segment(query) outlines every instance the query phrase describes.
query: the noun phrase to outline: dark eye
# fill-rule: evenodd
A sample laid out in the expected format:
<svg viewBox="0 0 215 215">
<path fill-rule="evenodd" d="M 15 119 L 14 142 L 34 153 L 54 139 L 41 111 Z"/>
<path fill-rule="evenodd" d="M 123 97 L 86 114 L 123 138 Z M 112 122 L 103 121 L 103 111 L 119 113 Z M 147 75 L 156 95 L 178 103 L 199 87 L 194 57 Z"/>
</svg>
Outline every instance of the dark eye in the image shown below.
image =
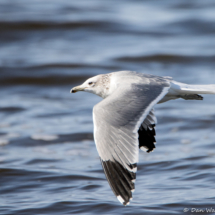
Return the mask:
<svg viewBox="0 0 215 215">
<path fill-rule="evenodd" d="M 94 83 L 92 82 L 87 83 L 90 85 L 91 85 Z"/>
</svg>

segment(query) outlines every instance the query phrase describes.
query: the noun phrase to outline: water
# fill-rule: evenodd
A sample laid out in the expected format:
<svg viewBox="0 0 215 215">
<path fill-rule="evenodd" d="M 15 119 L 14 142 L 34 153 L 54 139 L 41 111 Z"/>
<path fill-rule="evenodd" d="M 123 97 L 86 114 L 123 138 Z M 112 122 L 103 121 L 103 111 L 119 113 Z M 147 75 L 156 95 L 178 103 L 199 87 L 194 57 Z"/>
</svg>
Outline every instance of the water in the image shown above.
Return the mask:
<svg viewBox="0 0 215 215">
<path fill-rule="evenodd" d="M 92 108 L 101 98 L 85 93 L 69 94 L 70 89 L 93 75 L 121 70 L 132 70 L 164 76 L 172 76 L 175 80 L 191 84 L 215 84 L 215 12 L 215 2 L 211 0 L 182 1 L 184 0 L 143 1 L 133 0 L 104 1 L 94 0 L 90 1 L 24 0 L 0 0 L 0 118 L 0 214 L 6 215 L 87 214 L 191 214 L 192 209 L 204 210 L 214 208 L 215 192 L 214 182 L 215 174 L 215 108 L 215 97 L 211 95 L 204 96 L 204 101 L 187 101 L 181 100 L 173 101 L 156 106 L 156 114 L 158 119 L 157 134 L 157 149 L 149 155 L 141 151 L 135 191 L 130 206 L 125 207 L 120 204 L 113 194 L 105 178 L 93 140 Z M 183 213 L 184 208 L 188 208 L 189 212 Z M 200 214 L 209 214 L 205 211 Z"/>
</svg>

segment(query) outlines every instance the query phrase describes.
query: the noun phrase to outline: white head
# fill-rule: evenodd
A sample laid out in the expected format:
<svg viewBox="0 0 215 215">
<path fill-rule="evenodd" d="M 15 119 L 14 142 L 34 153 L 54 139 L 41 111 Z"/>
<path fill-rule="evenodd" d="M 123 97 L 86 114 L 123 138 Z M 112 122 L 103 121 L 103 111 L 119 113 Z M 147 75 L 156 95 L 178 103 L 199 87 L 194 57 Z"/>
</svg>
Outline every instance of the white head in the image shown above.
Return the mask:
<svg viewBox="0 0 215 215">
<path fill-rule="evenodd" d="M 70 92 L 73 93 L 75 93 L 79 91 L 83 91 L 93 93 L 99 96 L 103 97 L 105 96 L 103 96 L 105 92 L 103 91 L 105 90 L 102 84 L 102 75 L 98 75 L 93 77 L 85 81 L 82 85 L 72 88 Z"/>
</svg>

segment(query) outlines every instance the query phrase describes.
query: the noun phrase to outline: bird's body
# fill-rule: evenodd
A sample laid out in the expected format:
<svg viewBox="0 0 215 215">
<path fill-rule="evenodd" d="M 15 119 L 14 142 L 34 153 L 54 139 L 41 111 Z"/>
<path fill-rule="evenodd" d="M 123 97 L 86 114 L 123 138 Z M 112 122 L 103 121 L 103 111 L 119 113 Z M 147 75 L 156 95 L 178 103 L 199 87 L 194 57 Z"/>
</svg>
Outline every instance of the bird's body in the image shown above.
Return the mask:
<svg viewBox="0 0 215 215">
<path fill-rule="evenodd" d="M 127 205 L 132 197 L 132 193 L 135 187 L 134 185 L 136 177 L 137 165 L 139 153 L 139 148 L 147 152 L 151 152 L 155 147 L 155 126 L 157 122 L 154 112 L 154 108 L 155 104 L 160 103 L 179 98 L 188 99 L 201 100 L 204 98 L 197 94 L 215 94 L 215 85 L 189 85 L 177 82 L 170 77 L 162 77 L 128 71 L 120 71 L 93 77 L 84 82 L 81 86 L 73 88 L 70 92 L 84 91 L 93 93 L 103 98 L 101 102 L 94 106 L 93 111 L 94 133 L 94 137 L 96 145 L 106 177 L 114 193 L 120 202 Z"/>
</svg>

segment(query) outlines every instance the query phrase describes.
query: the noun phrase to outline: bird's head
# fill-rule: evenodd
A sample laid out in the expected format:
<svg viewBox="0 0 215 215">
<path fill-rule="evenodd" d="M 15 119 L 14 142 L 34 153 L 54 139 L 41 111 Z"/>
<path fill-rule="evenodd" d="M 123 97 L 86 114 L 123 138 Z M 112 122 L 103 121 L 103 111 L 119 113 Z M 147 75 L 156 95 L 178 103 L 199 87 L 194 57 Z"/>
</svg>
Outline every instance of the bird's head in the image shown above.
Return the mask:
<svg viewBox="0 0 215 215">
<path fill-rule="evenodd" d="M 79 91 L 83 91 L 92 93 L 97 94 L 96 92 L 98 89 L 99 85 L 97 84 L 99 81 L 100 77 L 99 75 L 88 79 L 81 85 L 75 87 L 71 89 L 70 93 L 75 93 Z"/>
<path fill-rule="evenodd" d="M 110 95 L 111 91 L 110 90 L 110 86 L 111 80 L 110 78 L 112 74 L 106 74 L 102 75 L 98 75 L 88 79 L 82 85 L 72 88 L 70 92 L 73 93 L 80 91 L 83 91 L 92 93 L 97 95 L 103 98 L 105 98 Z M 115 89 L 114 87 L 113 89 Z"/>
</svg>

